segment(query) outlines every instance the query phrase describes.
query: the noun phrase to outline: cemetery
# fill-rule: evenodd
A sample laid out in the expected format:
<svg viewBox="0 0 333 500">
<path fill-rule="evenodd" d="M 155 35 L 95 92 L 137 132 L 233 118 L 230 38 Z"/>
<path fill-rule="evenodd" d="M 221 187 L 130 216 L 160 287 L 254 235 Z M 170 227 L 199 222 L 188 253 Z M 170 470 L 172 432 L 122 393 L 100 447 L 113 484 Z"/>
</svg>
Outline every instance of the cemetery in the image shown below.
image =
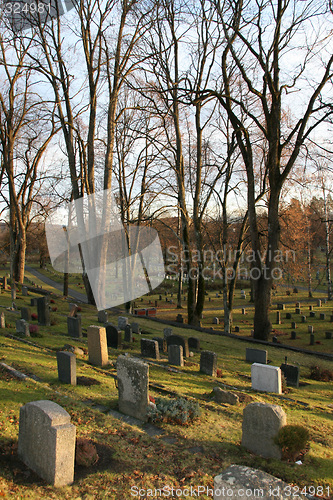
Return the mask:
<svg viewBox="0 0 333 500">
<path fill-rule="evenodd" d="M 131 486 L 153 491 L 165 484 L 180 488 L 200 485 L 210 488 L 225 485 L 230 471 L 237 471 L 238 482 L 249 472 L 274 484 L 323 487 L 321 498 L 330 498 L 333 490 L 332 379 L 332 360 L 282 348 L 283 344 L 294 346 L 290 337 L 290 320 L 285 318 L 286 310 L 296 319 L 295 304 L 285 301 L 284 307 L 272 305 L 272 316 L 282 310 L 279 331 L 273 331 L 281 343 L 252 344 L 250 330 L 251 305 L 247 307 L 246 323 L 241 323 L 242 307 L 234 313 L 241 327 L 238 335 L 227 336 L 210 329 L 217 311 L 204 313 L 212 316 L 208 328 L 192 329 L 176 322 L 171 325 L 143 316 L 129 315 L 122 309 L 98 313 L 95 307 L 63 298 L 50 287 L 43 286 L 54 293 L 41 298 L 36 292 L 16 290 L 17 311 L 11 308 L 10 288 L 1 292 L 1 354 L 0 377 L 1 395 L 0 410 L 2 474 L 0 490 L 2 496 L 26 498 L 130 498 Z M 329 355 L 333 352 L 327 319 L 310 318 L 306 304 L 301 302 L 302 311 L 308 316 L 307 324 L 297 323 L 296 346 L 323 352 L 323 345 Z M 300 425 L 309 432 L 308 441 L 299 449 L 278 444 L 279 430 Z M 309 323 L 321 344 L 309 345 Z M 168 310 L 157 307 L 157 317 L 167 319 Z M 320 310 L 329 311 L 330 304 L 322 304 Z M 143 303 L 153 299 L 145 295 Z M 210 498 L 204 492 L 199 498 Z M 245 300 L 239 295 L 240 305 Z"/>
</svg>

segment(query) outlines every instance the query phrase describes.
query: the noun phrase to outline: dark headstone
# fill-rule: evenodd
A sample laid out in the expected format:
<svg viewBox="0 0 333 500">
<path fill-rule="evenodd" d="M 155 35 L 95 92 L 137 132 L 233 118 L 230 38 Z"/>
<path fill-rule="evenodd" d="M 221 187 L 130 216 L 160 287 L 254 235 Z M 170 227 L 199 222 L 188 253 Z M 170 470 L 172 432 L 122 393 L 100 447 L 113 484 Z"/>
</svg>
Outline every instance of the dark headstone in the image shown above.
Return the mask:
<svg viewBox="0 0 333 500">
<path fill-rule="evenodd" d="M 284 310 L 285 308 L 285 304 L 281 303 L 278 303 L 277 305 L 277 309 L 280 310 Z"/>
<path fill-rule="evenodd" d="M 198 338 L 194 337 L 189 337 L 188 340 L 188 344 L 190 349 L 199 350 L 200 350 L 200 340 Z"/>
<path fill-rule="evenodd" d="M 273 336 L 272 341 L 274 343 L 278 343 L 278 338 L 275 336 Z"/>
<path fill-rule="evenodd" d="M 301 309 L 299 308 L 295 308 L 295 314 L 296 314 L 300 315 L 301 313 Z"/>
<path fill-rule="evenodd" d="M 301 316 L 301 319 L 302 323 L 306 323 L 306 316 L 302 315 L 304 316 Z"/>
<path fill-rule="evenodd" d="M 330 315 L 330 322 L 333 322 L 333 315 Z"/>
<path fill-rule="evenodd" d="M 313 311 L 313 305 L 309 305 L 309 311 Z"/>
<path fill-rule="evenodd" d="M 289 319 L 289 321 L 292 317 L 291 313 L 286 313 L 286 319 Z"/>
<path fill-rule="evenodd" d="M 296 331 L 292 331 L 291 334 L 291 339 L 294 340 L 296 339 Z"/>
<path fill-rule="evenodd" d="M 57 355 L 58 377 L 61 382 L 73 385 L 76 385 L 76 358 L 75 354 L 70 352 L 64 351 L 57 351 Z"/>
<path fill-rule="evenodd" d="M 23 285 L 22 288 L 22 296 L 28 296 L 28 289 L 27 287 Z"/>
<path fill-rule="evenodd" d="M 297 326 L 296 322 L 292 322 L 291 324 L 291 328 L 294 329 L 298 328 L 297 327 Z"/>
<path fill-rule="evenodd" d="M 217 373 L 217 355 L 215 352 L 207 351 L 203 351 L 201 352 L 200 361 L 200 372 L 204 373 L 211 376 L 216 377 Z"/>
<path fill-rule="evenodd" d="M 282 372 L 286 379 L 287 385 L 290 386 L 299 388 L 299 382 L 300 370 L 298 366 L 287 364 L 283 363 L 285 364 L 281 364 L 280 368 Z"/>
<path fill-rule="evenodd" d="M 184 320 L 182 315 L 180 314 L 178 314 L 176 318 L 176 322 L 180 323 L 184 323 Z"/>
<path fill-rule="evenodd" d="M 240 329 L 240 327 L 239 326 L 235 326 L 235 333 L 239 333 Z"/>
<path fill-rule="evenodd" d="M 49 307 L 48 298 L 46 297 L 42 297 L 37 299 L 37 305 L 38 323 L 43 326 L 50 326 L 50 311 Z"/>
<path fill-rule="evenodd" d="M 168 363 L 172 365 L 179 366 L 184 366 L 183 354 L 183 350 L 182 346 L 178 345 L 169 345 L 168 350 Z"/>
<path fill-rule="evenodd" d="M 37 302 L 38 298 L 34 297 L 36 298 L 31 298 L 30 303 L 31 306 L 37 306 Z"/>
<path fill-rule="evenodd" d="M 81 317 L 80 315 L 76 317 L 72 316 L 67 316 L 67 321 L 68 335 L 74 338 L 81 338 L 82 336 L 82 326 Z"/>
<path fill-rule="evenodd" d="M 130 325 L 126 325 L 125 330 L 124 337 L 124 341 L 128 343 L 132 343 L 133 341 L 133 336 L 132 327 Z"/>
<path fill-rule="evenodd" d="M 310 334 L 310 345 L 314 345 L 315 339 L 315 338 L 314 334 Z"/>
<path fill-rule="evenodd" d="M 31 313 L 30 308 L 24 307 L 22 307 L 21 310 L 21 318 L 29 322 L 31 321 Z"/>
<path fill-rule="evenodd" d="M 165 339 L 161 337 L 153 337 L 152 341 L 153 340 L 158 342 L 159 350 L 159 352 L 167 352 L 167 344 L 166 339 Z"/>
<path fill-rule="evenodd" d="M 314 312 L 316 311 L 310 311 L 310 318 L 315 318 L 316 313 Z"/>
<path fill-rule="evenodd" d="M 108 321 L 108 312 L 104 310 L 100 310 L 99 312 L 98 310 L 98 322 L 101 323 L 107 323 Z"/>
<path fill-rule="evenodd" d="M 325 339 L 332 339 L 332 331 L 326 331 L 325 334 Z"/>
<path fill-rule="evenodd" d="M 277 325 L 281 324 L 281 318 L 280 311 L 277 311 L 276 314 L 276 324 L 279 324 Z"/>
<path fill-rule="evenodd" d="M 121 347 L 122 343 L 122 334 L 119 328 L 114 325 L 110 323 L 106 323 L 104 326 L 106 330 L 107 343 L 108 347 L 117 349 Z"/>
<path fill-rule="evenodd" d="M 320 320 L 325 320 L 326 318 L 326 317 L 325 313 L 320 313 Z"/>
<path fill-rule="evenodd" d="M 267 364 L 267 351 L 265 350 L 250 348 L 246 348 L 246 361 L 248 361 L 252 363 L 256 363 Z"/>
<path fill-rule="evenodd" d="M 142 356 L 154 359 L 160 359 L 158 342 L 154 340 L 146 339 L 142 338 L 144 339 L 141 339 L 141 352 Z"/>
<path fill-rule="evenodd" d="M 167 346 L 169 347 L 169 345 L 181 345 L 183 348 L 183 353 L 184 357 L 189 357 L 189 352 L 188 339 L 178 335 L 171 335 L 166 338 L 167 342 Z"/>
</svg>

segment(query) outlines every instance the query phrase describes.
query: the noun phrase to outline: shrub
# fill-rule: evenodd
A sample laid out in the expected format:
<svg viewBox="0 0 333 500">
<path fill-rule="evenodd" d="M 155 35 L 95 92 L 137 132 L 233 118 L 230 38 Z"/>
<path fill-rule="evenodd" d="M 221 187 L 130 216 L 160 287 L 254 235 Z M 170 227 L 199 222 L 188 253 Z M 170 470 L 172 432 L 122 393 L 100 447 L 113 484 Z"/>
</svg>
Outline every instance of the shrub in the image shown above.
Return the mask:
<svg viewBox="0 0 333 500">
<path fill-rule="evenodd" d="M 53 311 L 51 312 L 55 312 L 59 309 L 55 306 L 54 307 L 53 306 L 51 310 Z"/>
<path fill-rule="evenodd" d="M 295 460 L 302 451 L 305 451 L 308 446 L 309 438 L 309 433 L 308 429 L 302 426 L 298 425 L 284 425 L 280 430 L 274 441 L 281 449 L 283 458 L 290 460 Z"/>
<path fill-rule="evenodd" d="M 190 424 L 193 420 L 199 417 L 201 412 L 199 404 L 196 402 L 188 400 L 184 398 L 167 399 L 165 398 L 155 398 L 155 402 L 156 408 L 149 406 L 148 411 L 148 416 L 154 421 L 160 421 L 179 424 L 182 425 Z"/>
<path fill-rule="evenodd" d="M 38 329 L 39 330 L 37 325 L 30 324 L 29 326 L 29 330 L 30 334 L 33 334 L 38 333 Z"/>
<path fill-rule="evenodd" d="M 325 369 L 319 366 L 314 365 L 310 367 L 310 373 L 309 378 L 313 380 L 328 382 L 333 380 L 333 371 L 329 370 L 330 369 Z"/>
<path fill-rule="evenodd" d="M 88 467 L 96 464 L 99 459 L 99 457 L 97 453 L 96 446 L 89 440 L 81 438 L 78 438 L 76 442 L 76 450 L 75 457 L 77 465 Z"/>
<path fill-rule="evenodd" d="M 50 303 L 53 304 L 55 304 L 55 300 L 54 299 L 50 299 Z"/>
</svg>

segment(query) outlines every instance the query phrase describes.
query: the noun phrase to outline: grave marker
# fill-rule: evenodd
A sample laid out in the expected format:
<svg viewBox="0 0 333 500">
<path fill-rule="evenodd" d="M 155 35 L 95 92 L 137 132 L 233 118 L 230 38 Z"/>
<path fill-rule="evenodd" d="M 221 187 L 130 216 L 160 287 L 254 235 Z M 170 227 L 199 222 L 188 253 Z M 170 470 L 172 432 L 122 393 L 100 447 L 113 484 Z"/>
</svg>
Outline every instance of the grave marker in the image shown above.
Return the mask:
<svg viewBox="0 0 333 500">
<path fill-rule="evenodd" d="M 218 317 L 214 317 L 213 320 L 213 324 L 218 325 L 219 323 L 219 318 Z"/>
<path fill-rule="evenodd" d="M 142 356 L 154 359 L 160 359 L 159 352 L 159 346 L 157 341 L 149 339 L 146 339 L 142 338 L 140 343 L 141 345 L 141 354 Z"/>
<path fill-rule="evenodd" d="M 318 319 L 323 320 L 327 319 L 326 318 L 326 317 L 325 313 L 320 313 L 320 318 Z"/>
<path fill-rule="evenodd" d="M 26 286 L 22 285 L 22 296 L 28 296 L 28 288 Z"/>
<path fill-rule="evenodd" d="M 298 388 L 299 384 L 300 370 L 298 366 L 282 363 L 280 367 L 283 374 L 286 379 L 287 385 L 288 386 L 290 386 Z"/>
<path fill-rule="evenodd" d="M 3 311 L 0 315 L 0 328 L 2 329 L 6 328 L 5 315 L 5 314 Z"/>
<path fill-rule="evenodd" d="M 96 366 L 108 366 L 108 355 L 106 333 L 106 328 L 92 325 L 88 327 L 87 334 L 89 360 L 89 362 Z"/>
<path fill-rule="evenodd" d="M 276 314 L 276 324 L 279 324 L 277 325 L 281 324 L 281 320 L 280 311 L 277 311 Z"/>
<path fill-rule="evenodd" d="M 18 455 L 27 466 L 49 483 L 57 487 L 73 484 L 74 479 L 75 435 L 76 431 L 75 426 L 70 423 L 70 415 L 59 405 L 51 401 L 42 400 L 28 403 L 20 409 L 19 431 L 18 444 Z"/>
<path fill-rule="evenodd" d="M 46 297 L 42 297 L 37 299 L 37 305 L 38 323 L 43 326 L 50 326 L 50 311 L 49 307 L 48 298 Z"/>
<path fill-rule="evenodd" d="M 330 331 L 326 331 L 325 334 L 325 338 L 328 339 L 332 339 L 332 332 Z"/>
<path fill-rule="evenodd" d="M 98 310 L 98 322 L 103 324 L 108 322 L 108 312 L 104 310 L 100 310 L 99 312 Z"/>
<path fill-rule="evenodd" d="M 292 319 L 292 317 L 291 313 L 287 312 L 289 313 L 286 313 L 286 319 Z"/>
<path fill-rule="evenodd" d="M 78 306 L 77 305 L 73 303 L 69 303 L 69 316 L 72 317 L 76 317 L 77 315 L 78 310 Z"/>
<path fill-rule="evenodd" d="M 158 342 L 159 350 L 159 352 L 167 352 L 167 346 L 166 339 L 165 339 L 161 337 L 153 337 L 152 341 L 153 340 Z"/>
<path fill-rule="evenodd" d="M 128 323 L 125 328 L 124 341 L 130 343 L 134 342 L 133 341 L 133 335 L 132 328 Z"/>
<path fill-rule="evenodd" d="M 140 334 L 141 332 L 141 330 L 139 324 L 140 323 L 134 322 L 132 324 L 131 322 L 132 332 L 136 334 Z"/>
<path fill-rule="evenodd" d="M 274 443 L 274 439 L 281 428 L 287 424 L 287 418 L 285 413 L 281 407 L 277 405 L 273 405 L 266 403 L 251 403 L 245 407 L 243 412 L 242 435 L 242 446 L 253 452 L 266 458 L 274 458 L 281 459 L 281 449 Z"/>
<path fill-rule="evenodd" d="M 108 347 L 116 349 L 121 348 L 122 344 L 122 333 L 119 328 L 114 325 L 110 323 L 107 323 L 104 325 L 106 330 L 107 343 Z"/>
<path fill-rule="evenodd" d="M 57 351 L 57 359 L 58 377 L 61 382 L 72 385 L 76 385 L 77 381 L 76 374 L 76 357 L 74 353 L 65 351 Z"/>
<path fill-rule="evenodd" d="M 203 351 L 201 352 L 200 361 L 200 372 L 204 373 L 211 376 L 216 377 L 217 373 L 217 355 L 215 352 L 207 351 Z"/>
<path fill-rule="evenodd" d="M 128 318 L 126 317 L 120 317 L 122 316 L 118 317 L 118 328 L 121 330 L 125 330 L 125 328 L 128 324 Z"/>
<path fill-rule="evenodd" d="M 172 365 L 179 366 L 184 366 L 183 351 L 183 350 L 182 346 L 178 345 L 169 345 L 168 350 L 168 363 Z"/>
<path fill-rule="evenodd" d="M 30 308 L 26 307 L 21 307 L 21 319 L 23 319 L 28 322 L 32 321 L 31 320 L 31 313 Z"/>
<path fill-rule="evenodd" d="M 256 363 L 267 364 L 267 350 L 256 349 L 252 348 L 246 348 L 246 361 L 248 361 L 252 363 Z"/>
<path fill-rule="evenodd" d="M 282 386 L 281 371 L 279 367 L 273 366 L 268 366 L 263 364 L 257 363 L 253 363 L 251 367 L 251 375 L 252 389 L 257 391 L 277 393 L 278 394 L 282 394 Z"/>
<path fill-rule="evenodd" d="M 167 337 L 167 345 L 169 348 L 169 345 L 181 345 L 183 348 L 183 353 L 184 357 L 189 357 L 189 352 L 188 339 L 178 335 L 172 335 Z"/>
<path fill-rule="evenodd" d="M 140 360 L 131 358 L 128 356 L 120 355 L 117 359 L 116 368 L 117 366 L 117 373 L 118 391 L 119 399 L 118 403 L 119 407 L 119 411 L 125 414 L 140 419 L 138 420 L 147 421 L 147 412 L 149 401 L 149 365 Z"/>
<path fill-rule="evenodd" d="M 291 334 L 291 339 L 294 340 L 296 339 L 296 331 L 292 331 Z"/>
<path fill-rule="evenodd" d="M 200 340 L 198 338 L 194 337 L 189 337 L 188 340 L 189 349 L 200 350 Z"/>
<path fill-rule="evenodd" d="M 81 338 L 82 336 L 82 322 L 81 317 L 80 315 L 76 317 L 72 316 L 67 316 L 67 321 L 68 335 L 72 337 L 73 338 Z"/>
<path fill-rule="evenodd" d="M 165 339 L 173 334 L 172 332 L 172 328 L 164 328 L 163 331 L 164 337 Z"/>
<path fill-rule="evenodd" d="M 29 326 L 29 325 L 26 321 L 22 319 L 18 319 L 17 321 L 16 319 L 16 333 L 20 333 L 30 337 Z"/>
<path fill-rule="evenodd" d="M 314 312 L 316 311 L 310 311 L 310 318 L 315 318 L 316 313 Z"/>
<path fill-rule="evenodd" d="M 313 325 L 308 325 L 308 333 L 311 333 L 309 334 L 313 333 L 314 329 Z"/>
</svg>

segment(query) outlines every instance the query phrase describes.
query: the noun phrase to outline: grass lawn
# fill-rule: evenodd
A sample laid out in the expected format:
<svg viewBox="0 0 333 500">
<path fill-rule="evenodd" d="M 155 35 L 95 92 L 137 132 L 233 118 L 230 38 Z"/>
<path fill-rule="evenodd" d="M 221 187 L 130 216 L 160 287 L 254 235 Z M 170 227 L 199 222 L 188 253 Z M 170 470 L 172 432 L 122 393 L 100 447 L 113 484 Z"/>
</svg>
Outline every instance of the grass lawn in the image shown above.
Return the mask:
<svg viewBox="0 0 333 500">
<path fill-rule="evenodd" d="M 2 291 L 0 298 L 0 311 L 5 311 L 7 328 L 0 331 L 1 361 L 26 373 L 38 376 L 38 381 L 15 379 L 4 370 L 0 370 L 0 391 L 1 463 L 0 496 L 15 498 L 132 499 L 131 486 L 146 489 L 162 488 L 166 485 L 180 488 L 202 485 L 213 487 L 213 478 L 224 468 L 233 463 L 259 468 L 298 486 L 323 486 L 333 491 L 332 383 L 315 381 L 309 378 L 310 367 L 315 364 L 332 370 L 332 363 L 315 357 L 268 346 L 268 355 L 271 365 L 279 366 L 288 355 L 288 362 L 301 366 L 301 384 L 299 389 L 289 388 L 283 399 L 275 395 L 251 391 L 251 365 L 245 362 L 245 347 L 254 345 L 240 340 L 175 327 L 173 332 L 187 337 L 195 336 L 200 339 L 201 349 L 214 350 L 218 355 L 218 366 L 223 376 L 215 378 L 199 373 L 200 352 L 185 360 L 185 367 L 169 372 L 165 353 L 159 361 L 150 360 L 151 397 L 161 396 L 161 389 L 197 400 L 201 407 L 201 418 L 189 426 L 159 424 L 167 436 L 176 437 L 176 443 L 169 444 L 160 437 L 150 438 L 141 428 L 128 425 L 108 414 L 108 410 L 117 408 L 118 393 L 114 378 L 116 373 L 114 363 L 119 354 L 126 352 L 134 356 L 140 356 L 140 335 L 134 335 L 134 342 L 119 350 L 109 349 L 110 366 L 105 369 L 95 368 L 88 363 L 86 339 L 74 340 L 67 336 L 68 301 L 60 297 L 52 298 L 52 327 L 39 327 L 38 335 L 29 339 L 35 346 L 7 337 L 6 333 L 15 334 L 15 320 L 21 317 L 19 313 L 5 310 L 10 306 L 10 291 Z M 86 469 L 76 467 L 74 485 L 59 490 L 47 485 L 18 461 L 16 453 L 19 422 L 19 409 L 24 403 L 47 398 L 56 402 L 67 410 L 77 430 L 77 436 L 93 440 L 101 457 L 100 464 Z M 310 430 L 310 450 L 302 459 L 302 464 L 258 457 L 241 447 L 242 411 L 249 401 L 261 401 L 280 405 L 287 413 L 288 423 L 302 424 Z M 74 344 L 83 349 L 84 354 L 77 357 L 77 375 L 93 378 L 97 385 L 68 386 L 57 381 L 56 352 L 66 344 Z M 239 405 L 233 406 L 214 403 L 209 396 L 216 385 L 238 392 L 241 401 Z M 90 324 L 97 324 L 97 311 L 93 306 L 81 305 L 83 333 Z M 137 320 L 150 337 L 163 335 L 163 324 L 144 319 Z M 245 331 L 249 331 L 253 312 L 249 310 L 245 318 L 250 323 L 240 323 L 243 317 L 240 308 L 235 314 L 235 325 L 239 323 Z M 18 291 L 16 303 L 18 307 L 30 306 L 30 299 L 34 294 L 24 297 Z M 306 345 L 307 325 L 298 325 L 299 345 Z M 328 327 L 327 323 L 316 318 L 314 322 L 316 334 Z M 205 313 L 204 323 L 211 325 L 211 320 L 220 309 L 216 308 Z M 280 314 L 294 310 L 296 300 L 302 300 L 298 293 Z M 156 297 L 143 297 L 144 306 L 159 299 L 159 293 Z M 324 341 L 315 348 L 329 351 L 329 343 Z M 289 335 L 290 327 L 286 322 L 278 327 Z M 117 323 L 117 314 L 109 312 L 109 321 Z M 282 291 L 274 297 L 274 302 L 282 302 Z M 190 449 L 195 446 L 201 448 L 202 452 L 195 453 Z M 329 312 L 329 306 L 325 305 L 319 310 Z M 168 314 L 166 306 L 158 314 Z M 237 296 L 236 305 L 242 305 L 241 299 Z M 177 310 L 170 308 L 173 317 Z"/>
</svg>

